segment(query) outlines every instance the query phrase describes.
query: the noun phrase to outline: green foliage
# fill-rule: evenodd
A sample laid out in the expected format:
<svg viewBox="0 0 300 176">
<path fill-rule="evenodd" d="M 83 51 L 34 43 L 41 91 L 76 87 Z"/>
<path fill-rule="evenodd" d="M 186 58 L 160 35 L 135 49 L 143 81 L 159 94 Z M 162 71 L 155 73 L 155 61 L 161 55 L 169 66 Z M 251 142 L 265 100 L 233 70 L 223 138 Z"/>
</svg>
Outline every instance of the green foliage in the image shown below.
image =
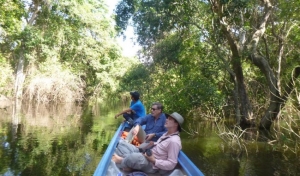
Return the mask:
<svg viewBox="0 0 300 176">
<path fill-rule="evenodd" d="M 22 24 L 21 19 L 25 12 L 23 8 L 23 4 L 19 1 L 7 0 L 0 0 L 0 62 L 2 59 L 2 57 L 7 59 L 5 60 L 10 61 L 12 60 L 12 55 L 11 51 L 15 46 L 17 44 L 15 40 L 16 36 L 18 36 L 20 32 L 22 27 L 21 24 Z"/>
<path fill-rule="evenodd" d="M 13 70 L 9 64 L 0 56 L 0 78 L 1 76 L 0 83 L 0 94 L 10 97 L 12 96 L 13 90 L 13 81 L 14 79 L 13 74 Z"/>
<path fill-rule="evenodd" d="M 133 14 L 134 14 L 135 10 L 134 4 L 135 0 L 123 0 L 125 1 L 120 1 L 116 9 L 116 13 L 120 15 L 117 15 L 116 17 L 117 29 L 120 30 L 120 29 L 123 30 L 127 28 L 127 25 L 129 20 Z"/>
<path fill-rule="evenodd" d="M 186 1 L 180 0 L 170 1 L 166 0 L 162 1 L 152 0 L 148 1 L 120 1 L 129 9 L 134 9 L 129 13 L 121 8 L 117 11 L 117 19 L 121 19 L 125 13 L 132 18 L 139 44 L 144 47 L 144 54 L 151 65 L 151 87 L 155 92 L 166 87 L 158 78 L 172 85 L 175 79 L 176 84 L 169 95 L 180 94 L 176 98 L 179 105 L 190 109 L 203 107 L 202 99 L 182 98 L 187 95 L 184 88 L 192 87 L 188 92 L 192 92 L 194 97 L 203 97 L 202 93 L 194 90 L 197 86 L 206 91 L 217 100 L 214 108 L 218 109 L 224 100 L 220 97 L 229 97 L 225 101 L 231 104 L 237 103 L 240 108 L 240 112 L 246 110 L 255 111 L 255 116 L 259 116 L 268 108 L 270 95 L 270 85 L 279 85 L 279 89 L 284 92 L 284 87 L 290 80 L 292 72 L 299 61 L 299 40 L 299 15 L 296 13 L 299 1 L 291 1 L 293 8 L 289 7 L 285 1 L 271 2 L 267 4 L 256 1 L 240 1 L 236 0 L 226 1 Z M 270 67 L 279 83 L 272 83 L 268 80 L 269 74 L 262 69 L 262 64 L 265 68 Z M 249 56 L 254 53 L 259 53 L 264 60 L 259 67 Z M 257 48 L 251 48 L 252 39 L 260 33 L 265 34 L 258 40 Z M 271 14 L 265 26 L 260 26 L 267 13 L 271 7 Z M 156 93 L 152 100 L 166 98 Z M 241 96 L 234 99 L 234 95 Z M 246 103 L 250 99 L 251 105 Z M 127 18 L 121 22 L 126 23 Z M 204 83 L 209 88 L 203 87 Z M 186 103 L 190 101 L 197 103 Z M 236 90 L 236 94 L 231 94 Z"/>
<path fill-rule="evenodd" d="M 167 72 L 162 72 L 161 74 L 153 75 L 153 80 L 157 80 L 151 84 L 156 85 L 151 90 L 148 96 L 151 101 L 161 101 L 165 106 L 167 111 L 176 111 L 186 115 L 190 111 L 199 107 L 203 107 L 203 111 L 207 110 L 207 107 L 213 106 L 217 109 L 221 107 L 222 103 L 223 103 L 222 96 L 211 81 L 197 74 L 193 75 L 187 74 L 189 76 L 178 76 L 180 71 L 180 67 L 176 67 L 175 69 L 170 70 Z"/>
<path fill-rule="evenodd" d="M 58 71 L 64 74 L 57 76 L 63 80 L 62 76 L 67 73 L 66 79 L 71 77 L 85 87 L 80 86 L 79 93 L 83 90 L 86 97 L 106 96 L 109 90 L 114 91 L 118 83 L 117 79 L 122 76 L 128 67 L 119 66 L 121 62 L 134 62 L 129 58 L 121 58 L 120 49 L 115 39 L 116 34 L 112 24 L 112 20 L 107 14 L 107 10 L 104 3 L 96 0 L 86 1 L 76 0 L 66 1 L 32 1 L 26 2 L 4 1 L 0 1 L 0 32 L 1 39 L 0 44 L 1 56 L 5 57 L 15 68 L 20 58 L 24 59 L 24 70 L 27 74 L 25 80 L 28 86 L 30 82 L 35 81 L 29 79 L 37 79 L 35 73 L 52 78 L 58 73 L 50 70 Z M 57 64 L 57 69 L 53 69 L 53 63 Z M 20 20 L 24 18 L 22 26 Z"/>
<path fill-rule="evenodd" d="M 141 91 L 144 96 L 144 104 L 149 107 L 151 103 L 158 101 L 164 104 L 166 112 L 171 111 L 175 111 L 186 114 L 200 107 L 205 112 L 208 108 L 206 107 L 213 107 L 219 112 L 224 102 L 224 92 L 219 90 L 218 85 L 222 75 L 222 64 L 211 51 L 211 46 L 200 41 L 199 30 L 192 27 L 188 29 L 180 29 L 179 26 L 185 22 L 176 20 L 181 14 L 183 18 L 187 18 L 188 14 L 198 11 L 186 11 L 188 7 L 186 2 L 178 1 L 175 2 L 167 1 L 160 2 L 156 1 L 144 1 L 139 3 L 135 2 L 134 6 L 137 11 L 133 16 L 140 44 L 145 47 L 145 56 L 148 60 L 149 65 L 146 65 L 145 71 L 139 71 L 140 68 L 127 73 L 121 81 L 123 90 L 132 90 L 132 85 L 143 84 L 145 85 L 135 89 Z M 125 13 L 120 11 L 119 17 L 122 18 L 121 13 Z M 126 4 L 126 1 L 121 2 Z"/>
<path fill-rule="evenodd" d="M 165 109 L 166 112 L 176 111 L 186 115 L 190 111 L 201 106 L 204 112 L 207 108 L 212 106 L 216 108 L 216 111 L 220 110 L 221 106 L 223 103 L 223 95 L 217 88 L 215 83 L 208 78 L 203 77 L 200 72 L 195 72 L 195 70 L 191 68 L 184 68 L 187 67 L 193 67 L 193 64 L 184 66 L 176 65 L 167 69 L 164 67 L 167 63 L 160 60 L 161 64 L 149 66 L 139 65 L 132 67 L 132 71 L 126 73 L 120 83 L 121 90 L 139 90 L 144 96 L 144 104 L 148 107 L 154 102 L 162 102 L 166 108 Z"/>
<path fill-rule="evenodd" d="M 180 34 L 177 33 L 172 35 L 172 34 L 162 41 L 155 45 L 152 54 L 154 62 L 158 64 L 167 69 L 167 68 L 171 68 L 173 66 L 177 64 L 180 64 L 179 58 L 181 53 L 184 49 L 182 41 L 182 36 L 181 38 Z"/>
<path fill-rule="evenodd" d="M 138 90 L 140 92 L 144 92 L 146 93 L 151 86 L 150 72 L 149 71 L 147 67 L 142 64 L 135 64 L 137 65 L 132 65 L 120 81 L 120 90 L 123 91 L 125 90 L 126 91 Z"/>
<path fill-rule="evenodd" d="M 138 60 L 135 58 L 121 58 L 114 61 L 110 61 L 108 64 L 108 69 L 99 73 L 96 75 L 98 80 L 100 80 L 98 85 L 92 91 L 94 95 L 91 97 L 90 101 L 93 102 L 97 100 L 97 101 L 101 101 L 108 98 L 115 97 L 116 95 L 116 91 L 117 93 L 120 86 L 119 87 L 119 82 L 130 68 L 134 65 L 138 63 Z"/>
<path fill-rule="evenodd" d="M 0 31 L 0 36 L 4 34 L 12 34 L 15 32 L 19 31 L 21 26 L 21 18 L 24 13 L 23 5 L 21 1 L 7 0 L 0 0 L 0 27 L 1 33 Z"/>
</svg>

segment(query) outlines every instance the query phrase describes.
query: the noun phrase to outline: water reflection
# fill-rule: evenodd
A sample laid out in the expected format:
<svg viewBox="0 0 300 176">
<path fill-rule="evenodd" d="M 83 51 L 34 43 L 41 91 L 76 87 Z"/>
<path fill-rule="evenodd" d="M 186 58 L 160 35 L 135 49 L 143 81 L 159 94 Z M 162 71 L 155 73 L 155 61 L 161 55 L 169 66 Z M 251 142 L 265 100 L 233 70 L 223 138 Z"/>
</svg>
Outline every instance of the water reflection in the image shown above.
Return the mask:
<svg viewBox="0 0 300 176">
<path fill-rule="evenodd" d="M 252 132 L 252 131 L 245 133 L 245 141 L 243 150 L 231 147 L 226 144 L 226 142 L 220 139 L 217 134 L 218 131 L 215 122 L 201 121 L 203 122 L 191 122 L 191 124 L 187 124 L 185 128 L 187 132 L 182 134 L 183 150 L 191 159 L 203 172 L 205 175 L 218 176 L 264 176 L 295 175 L 299 175 L 300 167 L 300 160 L 294 153 L 287 151 L 283 153 L 276 150 L 264 140 L 253 140 L 257 137 Z M 198 136 L 191 136 L 186 134 L 192 131 L 187 128 L 193 128 L 197 135 Z"/>
<path fill-rule="evenodd" d="M 120 122 L 113 118 L 114 110 L 98 107 L 95 109 L 101 109 L 94 112 L 90 107 L 86 107 L 82 108 L 78 106 L 67 104 L 69 105 L 44 106 L 46 105 L 24 105 L 19 111 L 15 109 L 11 111 L 6 111 L 2 113 L 0 125 L 0 137 L 1 143 L 0 154 L 1 158 L 0 165 L 0 175 L 61 175 L 92 175 L 114 132 Z"/>
<path fill-rule="evenodd" d="M 122 118 L 114 119 L 114 115 L 122 109 L 128 106 L 125 102 L 120 104 L 105 104 L 91 107 L 87 106 L 81 107 L 70 105 L 45 106 L 41 105 L 24 105 L 19 111 L 4 111 L 0 110 L 1 117 L 0 126 L 0 175 L 15 175 L 46 176 L 93 175 L 93 174 L 115 131 L 121 122 Z M 245 144 L 246 150 L 230 147 L 217 135 L 218 129 L 215 122 L 203 122 L 191 121 L 185 124 L 184 129 L 186 131 L 181 134 L 183 150 L 205 175 L 220 176 L 259 175 L 257 176 L 278 175 L 297 175 L 300 171 L 300 160 L 294 154 L 287 151 L 283 153 L 278 152 L 264 141 L 256 141 L 249 138 Z M 223 128 L 227 124 L 218 124 Z M 250 133 L 250 137 L 255 134 Z"/>
</svg>

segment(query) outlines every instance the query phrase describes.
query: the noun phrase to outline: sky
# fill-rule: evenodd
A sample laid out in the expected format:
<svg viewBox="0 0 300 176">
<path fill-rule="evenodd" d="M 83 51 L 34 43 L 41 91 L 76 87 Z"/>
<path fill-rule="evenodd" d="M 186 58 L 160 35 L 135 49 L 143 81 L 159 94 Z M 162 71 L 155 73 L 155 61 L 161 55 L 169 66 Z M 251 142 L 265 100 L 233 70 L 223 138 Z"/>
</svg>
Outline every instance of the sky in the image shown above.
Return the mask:
<svg viewBox="0 0 300 176">
<path fill-rule="evenodd" d="M 122 48 L 123 52 L 123 56 L 131 57 L 136 56 L 137 52 L 140 47 L 140 46 L 134 44 L 134 40 L 133 39 L 135 38 L 134 31 L 133 27 L 129 26 L 128 26 L 126 31 L 125 32 L 126 39 L 124 40 L 123 36 L 117 38 L 117 42 L 119 43 Z M 120 0 L 105 0 L 105 1 L 109 8 L 109 13 L 112 14 L 115 8 L 115 7 L 119 1 Z"/>
</svg>

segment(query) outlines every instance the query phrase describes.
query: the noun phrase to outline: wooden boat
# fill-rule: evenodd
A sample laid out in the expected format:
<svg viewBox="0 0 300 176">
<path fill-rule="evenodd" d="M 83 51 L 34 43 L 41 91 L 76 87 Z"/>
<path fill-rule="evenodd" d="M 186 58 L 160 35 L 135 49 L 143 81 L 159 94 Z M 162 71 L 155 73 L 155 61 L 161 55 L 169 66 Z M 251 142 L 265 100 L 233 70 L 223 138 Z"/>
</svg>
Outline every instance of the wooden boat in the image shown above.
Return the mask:
<svg viewBox="0 0 300 176">
<path fill-rule="evenodd" d="M 111 161 L 112 156 L 115 150 L 117 144 L 120 139 L 121 135 L 122 132 L 125 126 L 125 123 L 122 123 L 114 135 L 108 147 L 96 169 L 94 173 L 94 176 L 119 176 L 126 175 L 126 173 L 122 173 L 116 166 L 114 162 Z M 178 158 L 178 164 L 172 173 L 169 174 L 169 176 L 198 176 L 205 176 L 184 153 L 183 151 L 180 151 Z"/>
</svg>

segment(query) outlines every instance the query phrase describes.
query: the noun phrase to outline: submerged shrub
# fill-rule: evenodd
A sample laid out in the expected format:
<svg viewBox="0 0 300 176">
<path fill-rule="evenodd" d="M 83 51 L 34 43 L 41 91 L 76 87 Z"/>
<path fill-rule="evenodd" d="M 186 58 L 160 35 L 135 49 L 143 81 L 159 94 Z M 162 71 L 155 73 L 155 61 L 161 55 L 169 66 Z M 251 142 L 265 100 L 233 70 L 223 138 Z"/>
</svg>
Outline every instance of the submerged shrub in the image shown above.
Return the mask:
<svg viewBox="0 0 300 176">
<path fill-rule="evenodd" d="M 45 76 L 40 76 L 32 79 L 25 89 L 24 99 L 26 99 L 30 101 L 34 101 L 43 103 L 54 102 L 79 102 L 83 100 L 84 94 L 84 90 L 85 84 L 79 79 L 81 78 L 77 78 L 73 75 L 65 75 L 64 77 L 63 73 L 58 73 L 61 75 L 53 77 Z"/>
<path fill-rule="evenodd" d="M 30 102 L 34 101 L 40 103 L 49 103 L 51 102 L 56 103 L 79 102 L 83 101 L 84 97 L 84 92 L 86 85 L 84 81 L 78 76 L 67 69 L 62 67 L 60 64 L 51 61 L 46 63 L 43 65 L 39 65 L 39 69 L 34 69 L 35 71 L 26 79 L 26 83 L 24 89 L 23 100 Z"/>
</svg>

